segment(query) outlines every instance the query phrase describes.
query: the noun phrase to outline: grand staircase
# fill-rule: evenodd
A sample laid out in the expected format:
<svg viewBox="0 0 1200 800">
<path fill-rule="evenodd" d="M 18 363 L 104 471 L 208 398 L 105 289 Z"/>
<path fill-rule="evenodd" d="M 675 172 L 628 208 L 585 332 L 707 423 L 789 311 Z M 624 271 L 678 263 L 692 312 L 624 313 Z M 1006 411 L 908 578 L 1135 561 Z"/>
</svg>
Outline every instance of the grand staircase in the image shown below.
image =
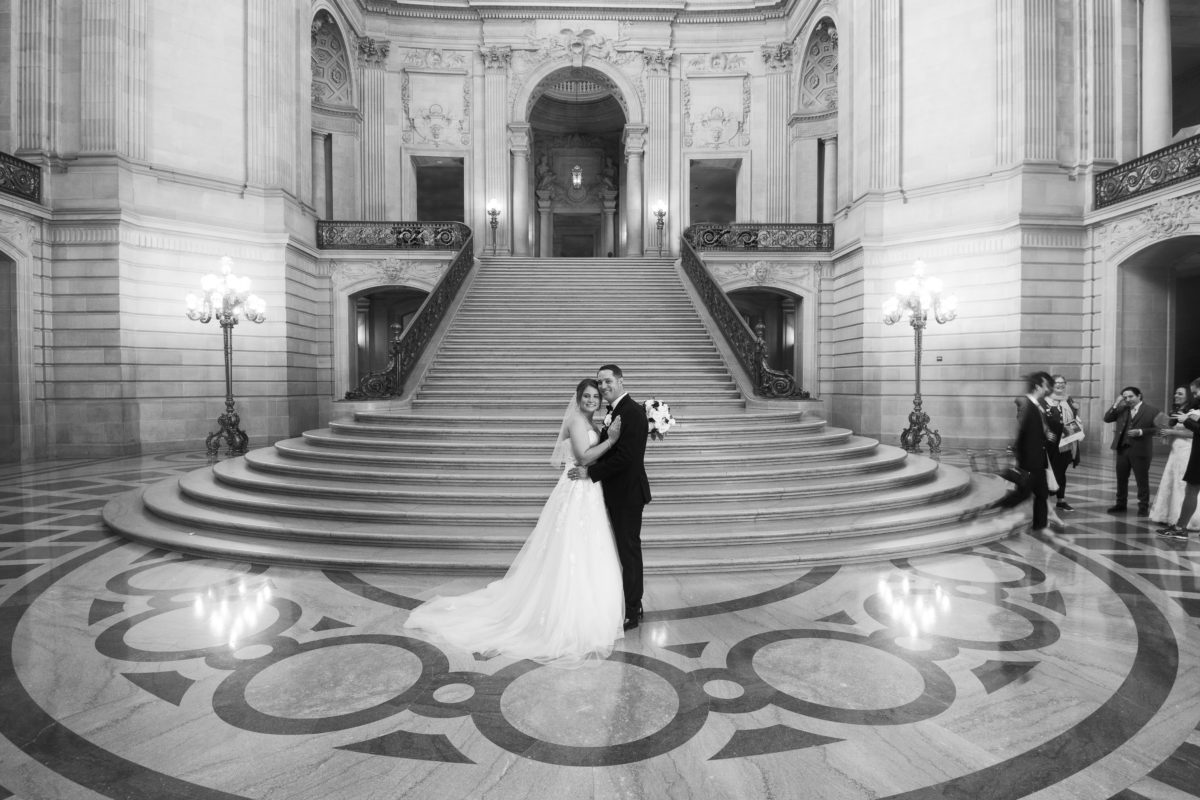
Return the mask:
<svg viewBox="0 0 1200 800">
<path fill-rule="evenodd" d="M 319 429 L 115 499 L 104 510 L 105 521 L 120 533 L 153 545 L 216 557 L 343 568 L 502 572 L 533 526 L 558 474 L 549 461 L 562 415 L 577 383 L 606 361 L 621 365 L 631 396 L 668 401 L 680 425 L 647 449 L 647 467 L 655 500 L 646 510 L 642 536 L 647 572 L 717 571 L 890 558 L 950 549 L 1002 537 L 1028 523 L 1025 514 L 996 507 L 1005 489 L 997 480 L 952 468 L 831 426 L 802 404 L 747 402 L 671 262 L 662 259 L 532 260 L 487 257 L 464 288 L 465 298 L 411 399 L 381 410 L 360 411 Z"/>
</svg>

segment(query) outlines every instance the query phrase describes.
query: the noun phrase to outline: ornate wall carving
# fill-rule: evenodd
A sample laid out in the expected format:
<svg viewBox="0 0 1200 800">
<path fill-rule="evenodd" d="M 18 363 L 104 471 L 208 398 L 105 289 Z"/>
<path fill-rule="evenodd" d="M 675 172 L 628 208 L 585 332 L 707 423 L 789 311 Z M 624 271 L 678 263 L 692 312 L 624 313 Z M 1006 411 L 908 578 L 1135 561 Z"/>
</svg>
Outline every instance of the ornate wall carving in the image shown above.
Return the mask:
<svg viewBox="0 0 1200 800">
<path fill-rule="evenodd" d="M 317 105 L 344 109 L 354 107 L 353 88 L 351 80 L 352 73 L 348 54 L 343 36 L 335 21 L 323 10 L 314 17 L 312 25 L 311 57 L 312 79 L 312 102 Z"/>
<path fill-rule="evenodd" d="M 644 77 L 652 70 L 669 68 L 672 51 L 642 49 L 627 46 L 624 40 L 611 37 L 590 28 L 580 29 L 562 28 L 555 33 L 539 35 L 539 27 L 535 26 L 527 35 L 528 47 L 512 51 L 508 99 L 510 107 L 522 91 L 535 69 L 547 63 L 559 63 L 579 69 L 591 62 L 602 61 L 618 69 L 630 80 L 644 108 L 647 100 Z M 621 105 L 626 117 L 630 118 L 628 102 L 624 95 L 608 77 L 598 70 L 591 70 L 589 76 L 607 81 L 611 86 L 611 94 Z M 529 108 L 536 101 L 537 96 L 534 92 L 530 98 Z"/>
<path fill-rule="evenodd" d="M 823 113 L 836 110 L 838 99 L 837 92 L 838 70 L 838 36 L 836 28 L 826 20 L 813 31 L 803 56 L 799 86 L 799 112 L 805 114 Z"/>
<path fill-rule="evenodd" d="M 705 147 L 715 149 L 749 146 L 750 140 L 751 103 L 752 93 L 750 75 L 720 76 L 685 79 L 681 84 L 683 112 L 683 135 L 685 147 Z"/>
<path fill-rule="evenodd" d="M 429 73 L 406 69 L 403 73 L 401 89 L 402 122 L 402 141 L 406 144 L 416 143 L 435 147 L 469 145 L 471 141 L 471 96 L 470 79 L 466 74 Z"/>
<path fill-rule="evenodd" d="M 821 280 L 832 276 L 832 263 L 827 261 L 816 263 L 793 263 L 763 260 L 710 264 L 709 269 L 723 290 L 728 291 L 755 286 L 778 289 L 800 294 L 814 296 L 819 292 Z"/>
<path fill-rule="evenodd" d="M 1192 194 L 1168 199 L 1150 206 L 1135 215 L 1107 225 L 1097 233 L 1097 241 L 1102 260 L 1110 261 L 1124 253 L 1135 242 L 1138 250 L 1155 243 L 1187 233 L 1200 232 L 1200 192 Z"/>
<path fill-rule="evenodd" d="M 409 260 L 392 257 L 375 261 L 331 262 L 331 283 L 338 295 L 353 286 L 355 292 L 374 286 L 402 285 L 430 292 L 445 271 L 448 261 Z"/>
</svg>

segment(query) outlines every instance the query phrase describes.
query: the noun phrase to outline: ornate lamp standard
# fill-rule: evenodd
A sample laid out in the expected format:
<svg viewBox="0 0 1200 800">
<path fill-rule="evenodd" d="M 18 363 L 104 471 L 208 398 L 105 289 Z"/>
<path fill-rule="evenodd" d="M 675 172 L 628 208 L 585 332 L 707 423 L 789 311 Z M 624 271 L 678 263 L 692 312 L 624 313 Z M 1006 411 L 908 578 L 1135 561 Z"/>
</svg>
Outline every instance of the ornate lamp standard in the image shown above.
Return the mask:
<svg viewBox="0 0 1200 800">
<path fill-rule="evenodd" d="M 498 224 L 498 219 L 501 212 L 498 201 L 489 198 L 486 211 L 490 218 L 490 222 L 492 246 L 492 251 L 493 255 L 497 255 L 497 247 L 496 240 Z"/>
<path fill-rule="evenodd" d="M 219 429 L 206 437 L 206 449 L 210 457 L 217 456 L 222 438 L 227 443 L 229 455 L 244 454 L 248 447 L 248 436 L 240 427 L 240 416 L 235 412 L 232 388 L 232 328 L 243 315 L 250 322 L 261 323 L 265 318 L 265 303 L 258 297 L 249 293 L 250 279 L 236 277 L 231 273 L 233 262 L 228 256 L 220 259 L 222 275 L 206 274 L 201 281 L 202 297 L 189 292 L 186 298 L 189 319 L 207 323 L 215 316 L 223 330 L 226 399 L 225 412 L 218 419 Z"/>
<path fill-rule="evenodd" d="M 664 219 L 667 212 L 667 208 L 664 201 L 658 200 L 653 208 L 653 212 L 656 218 L 656 225 L 658 237 L 658 256 L 661 258 L 663 247 L 663 241 Z"/>
<path fill-rule="evenodd" d="M 923 333 L 930 310 L 939 324 L 947 323 L 957 317 L 957 299 L 952 295 L 943 297 L 941 280 L 935 277 L 925 276 L 925 264 L 919 260 L 914 263 L 914 276 L 897 282 L 894 294 L 883 303 L 883 322 L 890 325 L 907 318 L 914 331 L 915 349 L 914 359 L 916 384 L 913 409 L 908 416 L 909 426 L 901 434 L 901 445 L 906 452 L 921 453 L 920 442 L 923 437 L 928 437 L 930 453 L 935 455 L 940 452 L 941 437 L 937 431 L 928 429 L 929 415 L 922 410 L 921 383 L 921 366 Z"/>
</svg>

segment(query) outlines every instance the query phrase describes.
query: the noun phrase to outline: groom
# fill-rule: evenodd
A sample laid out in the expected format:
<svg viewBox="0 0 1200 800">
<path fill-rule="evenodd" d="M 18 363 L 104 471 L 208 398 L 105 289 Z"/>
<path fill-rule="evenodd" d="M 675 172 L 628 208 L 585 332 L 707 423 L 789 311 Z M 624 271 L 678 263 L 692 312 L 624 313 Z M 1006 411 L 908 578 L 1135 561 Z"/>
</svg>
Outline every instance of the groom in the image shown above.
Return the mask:
<svg viewBox="0 0 1200 800">
<path fill-rule="evenodd" d="M 621 421 L 620 435 L 615 445 L 590 466 L 574 467 L 568 475 L 573 479 L 590 479 L 601 483 L 605 504 L 613 529 L 618 556 L 622 567 L 623 587 L 626 608 L 624 630 L 636 628 L 642 615 L 643 573 L 640 534 L 644 506 L 652 500 L 644 463 L 648 434 L 648 423 L 643 407 L 624 390 L 622 370 L 614 364 L 605 364 L 599 368 L 596 378 L 602 397 L 608 405 L 600 440 L 606 440 L 609 426 L 618 417 Z"/>
</svg>

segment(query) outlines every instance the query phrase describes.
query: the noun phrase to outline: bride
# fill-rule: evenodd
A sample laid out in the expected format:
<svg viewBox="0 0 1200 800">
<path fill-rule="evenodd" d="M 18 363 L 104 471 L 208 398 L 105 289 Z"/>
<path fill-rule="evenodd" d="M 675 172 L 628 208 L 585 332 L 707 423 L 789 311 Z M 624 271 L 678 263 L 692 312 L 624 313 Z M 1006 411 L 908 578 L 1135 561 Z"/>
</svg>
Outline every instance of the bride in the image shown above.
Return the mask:
<svg viewBox="0 0 1200 800">
<path fill-rule="evenodd" d="M 590 659 L 607 658 L 616 640 L 623 637 L 624 606 L 620 566 L 599 482 L 569 480 L 565 470 L 576 463 L 588 466 L 614 445 L 620 434 L 619 420 L 614 421 L 602 443 L 592 419 L 601 402 L 597 381 L 587 378 L 579 383 L 565 415 L 552 461 L 564 469 L 543 508 L 536 525 L 503 578 L 473 592 L 461 596 L 435 597 L 412 611 L 404 627 L 425 630 L 437 639 L 467 651 L 533 660 L 559 667 L 575 667 Z"/>
</svg>

